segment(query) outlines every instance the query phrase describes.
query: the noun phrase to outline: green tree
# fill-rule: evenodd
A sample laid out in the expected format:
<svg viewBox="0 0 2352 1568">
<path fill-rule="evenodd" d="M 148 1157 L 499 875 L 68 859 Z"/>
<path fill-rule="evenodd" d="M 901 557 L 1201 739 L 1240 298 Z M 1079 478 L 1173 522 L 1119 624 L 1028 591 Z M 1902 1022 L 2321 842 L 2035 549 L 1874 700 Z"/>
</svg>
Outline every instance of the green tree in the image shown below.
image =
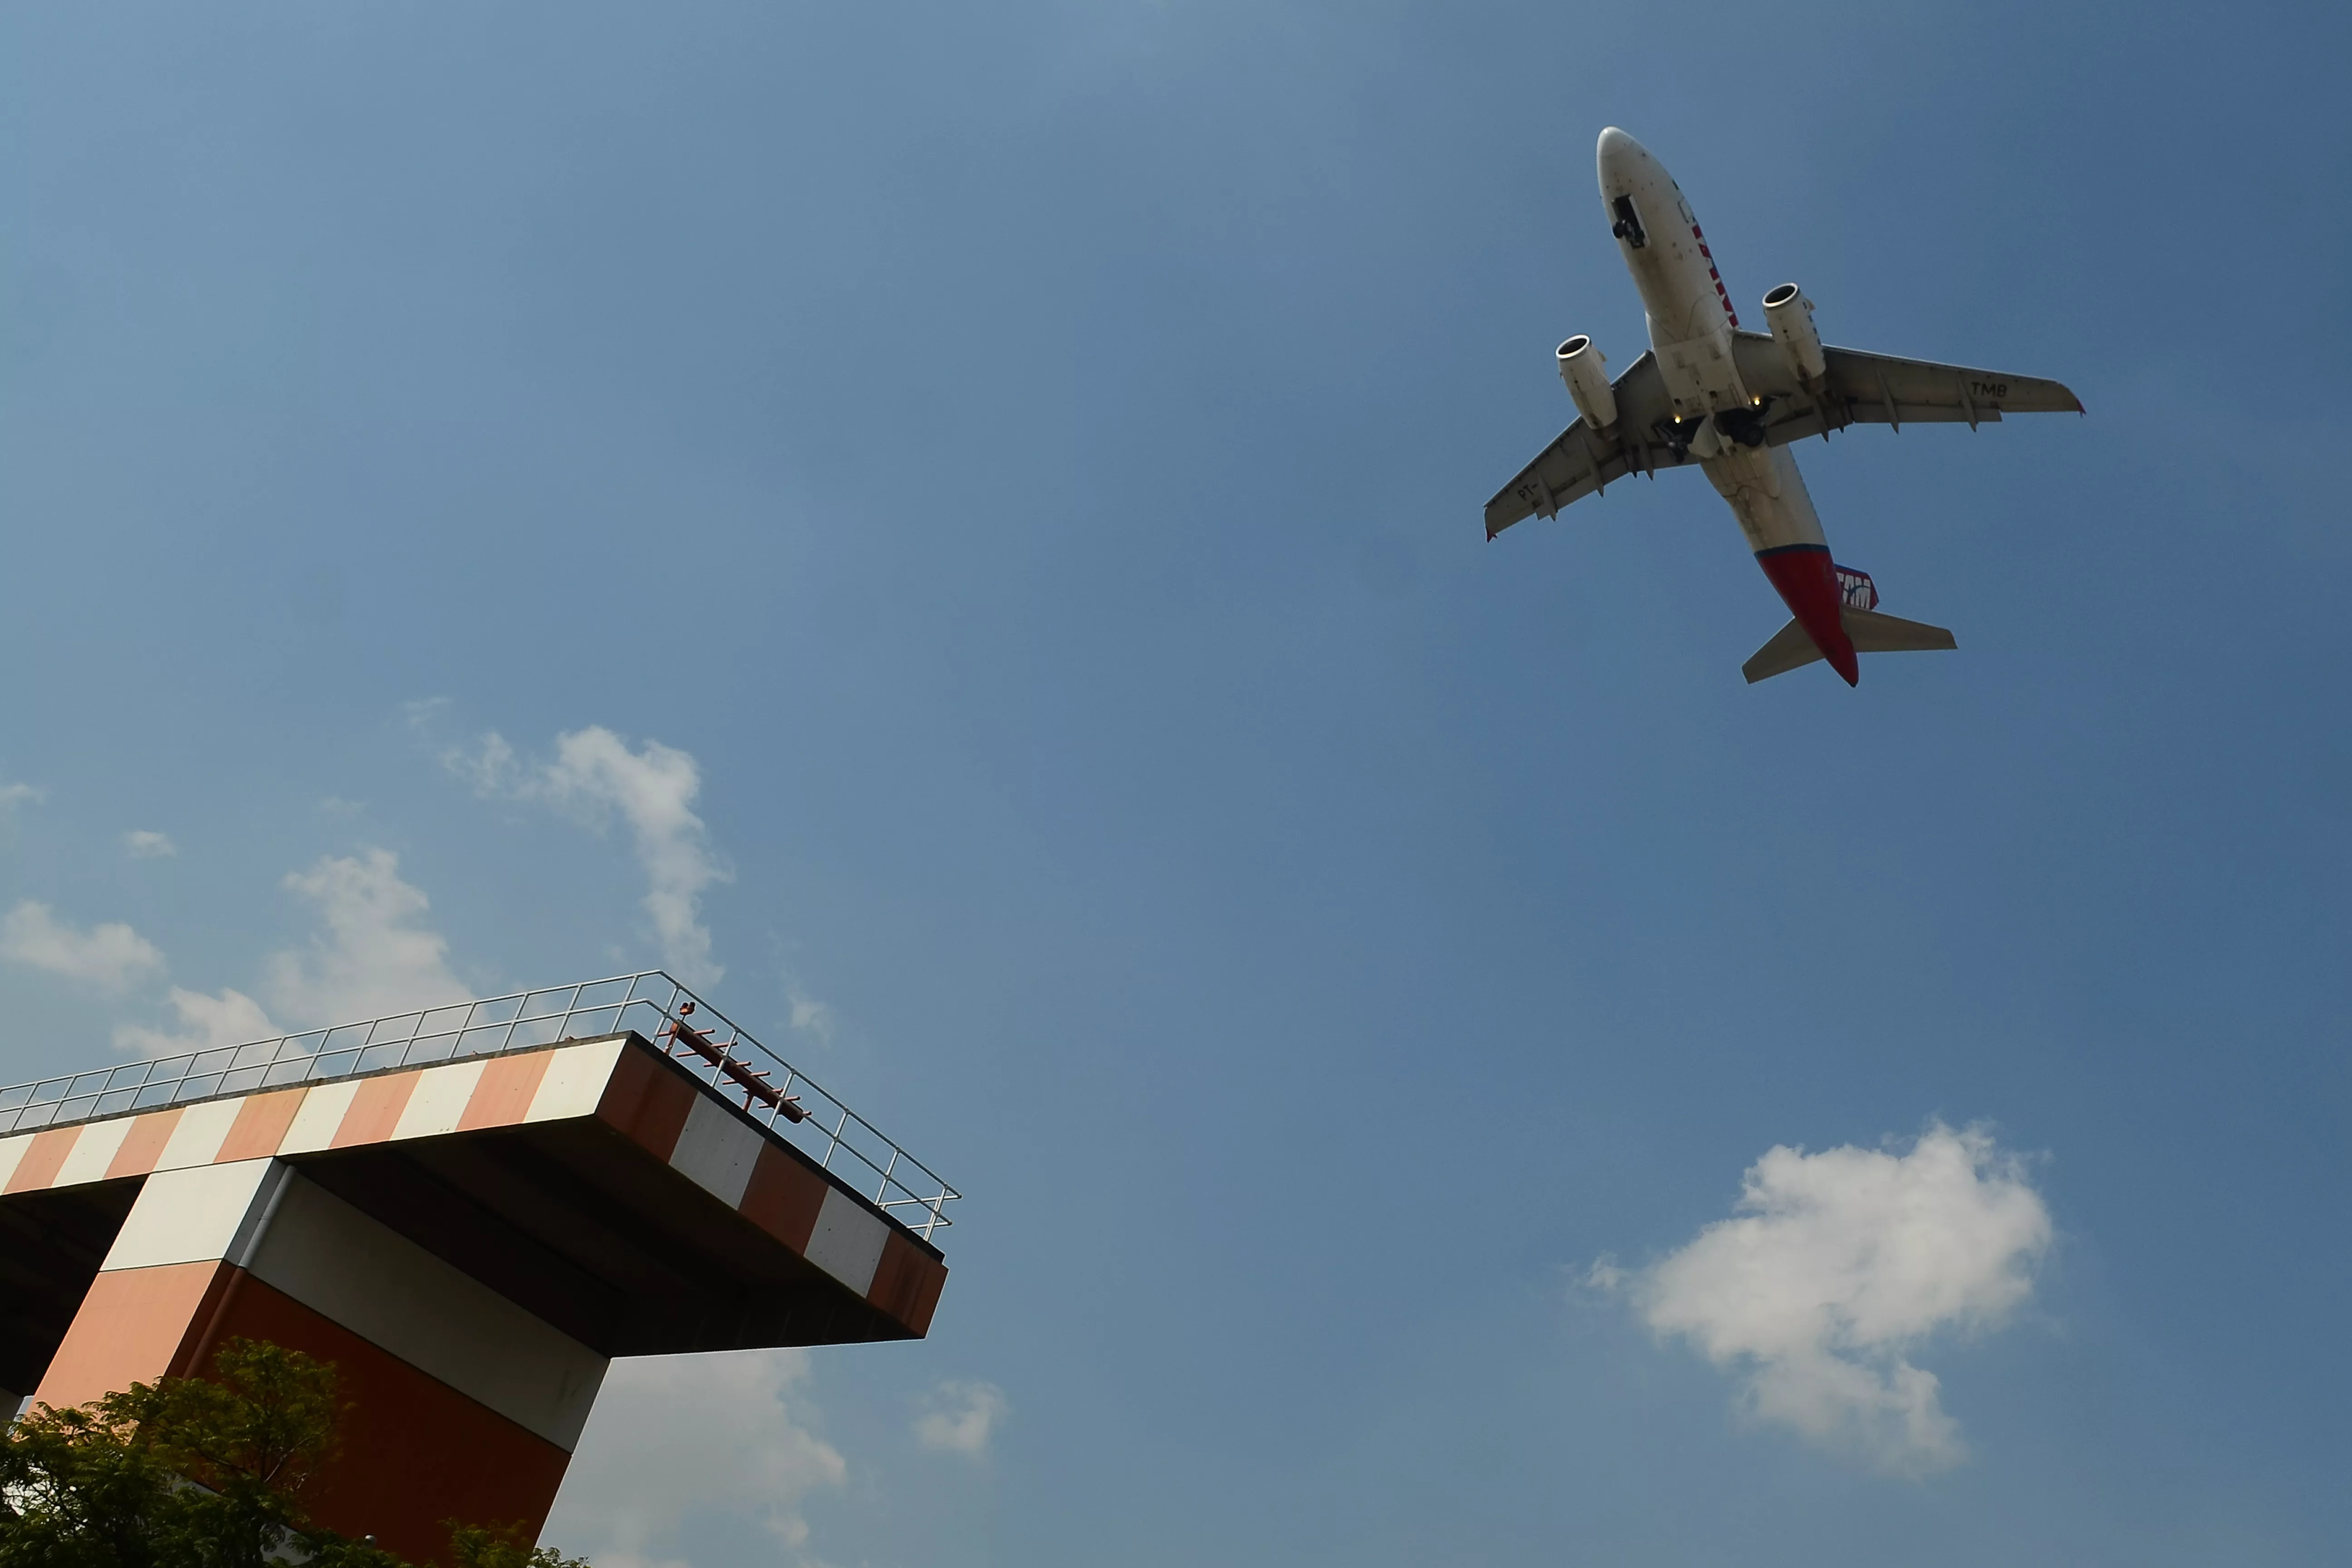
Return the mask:
<svg viewBox="0 0 2352 1568">
<path fill-rule="evenodd" d="M 550 1547 L 533 1547 L 524 1539 L 520 1525 L 500 1530 L 447 1522 L 452 1530 L 452 1553 L 455 1568 L 592 1568 L 584 1560 L 566 1556 Z"/>
<path fill-rule="evenodd" d="M 272 1562 L 299 1561 L 320 1568 L 413 1568 L 393 1553 L 318 1527 L 307 1516 L 306 1495 L 334 1454 L 341 1416 L 336 1369 L 299 1352 L 239 1339 L 229 1342 L 215 1358 L 213 1376 L 137 1384 L 85 1406 L 62 1411 L 38 1405 L 0 1438 L 0 1568 L 257 1568 Z M 586 1563 L 528 1543 L 520 1526 L 489 1527 L 452 1522 L 451 1568 L 589 1568 Z"/>
</svg>

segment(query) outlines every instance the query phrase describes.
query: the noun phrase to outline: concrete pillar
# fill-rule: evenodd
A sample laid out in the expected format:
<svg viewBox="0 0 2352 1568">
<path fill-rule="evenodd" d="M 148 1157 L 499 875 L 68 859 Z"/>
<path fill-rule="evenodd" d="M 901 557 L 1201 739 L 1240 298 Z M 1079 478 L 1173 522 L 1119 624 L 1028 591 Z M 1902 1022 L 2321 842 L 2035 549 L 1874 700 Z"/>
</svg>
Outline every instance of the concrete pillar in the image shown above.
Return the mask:
<svg viewBox="0 0 2352 1568">
<path fill-rule="evenodd" d="M 349 1404 L 341 1456 L 311 1500 L 320 1521 L 350 1533 L 373 1533 L 389 1549 L 419 1561 L 446 1552 L 446 1518 L 501 1524 L 520 1520 L 534 1533 L 551 1503 L 606 1368 L 606 1359 L 269 1157 L 162 1171 L 148 1178 L 35 1395 L 61 1409 L 131 1384 L 203 1371 L 222 1342 L 236 1335 L 275 1342 L 336 1363 Z"/>
</svg>

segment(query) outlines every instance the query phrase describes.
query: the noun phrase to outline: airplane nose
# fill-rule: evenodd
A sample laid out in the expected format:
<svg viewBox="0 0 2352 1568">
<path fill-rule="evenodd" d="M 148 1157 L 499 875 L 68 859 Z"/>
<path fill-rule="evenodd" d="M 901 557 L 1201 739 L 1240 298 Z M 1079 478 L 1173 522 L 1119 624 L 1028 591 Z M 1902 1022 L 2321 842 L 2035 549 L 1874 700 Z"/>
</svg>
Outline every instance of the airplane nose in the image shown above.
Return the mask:
<svg viewBox="0 0 2352 1568">
<path fill-rule="evenodd" d="M 1646 149 L 1634 138 L 1618 127 L 1606 127 L 1600 134 L 1596 153 L 1597 173 L 1605 188 L 1612 183 L 1612 175 L 1622 177 L 1630 174 L 1633 168 L 1648 156 Z"/>
</svg>

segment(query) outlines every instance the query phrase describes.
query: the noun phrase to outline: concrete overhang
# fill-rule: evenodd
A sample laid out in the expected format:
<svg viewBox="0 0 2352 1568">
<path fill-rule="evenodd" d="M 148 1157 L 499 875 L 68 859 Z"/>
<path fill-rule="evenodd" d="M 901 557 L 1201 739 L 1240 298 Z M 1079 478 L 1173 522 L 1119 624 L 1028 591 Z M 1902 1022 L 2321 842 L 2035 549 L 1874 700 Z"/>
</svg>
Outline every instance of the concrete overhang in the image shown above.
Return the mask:
<svg viewBox="0 0 2352 1568">
<path fill-rule="evenodd" d="M 921 1338 L 927 1331 L 947 1273 L 940 1249 L 641 1035 L 627 1032 L 92 1119 L 0 1139 L 0 1389 L 36 1388 L 148 1176 L 161 1170 L 270 1157 L 604 1357 Z"/>
</svg>

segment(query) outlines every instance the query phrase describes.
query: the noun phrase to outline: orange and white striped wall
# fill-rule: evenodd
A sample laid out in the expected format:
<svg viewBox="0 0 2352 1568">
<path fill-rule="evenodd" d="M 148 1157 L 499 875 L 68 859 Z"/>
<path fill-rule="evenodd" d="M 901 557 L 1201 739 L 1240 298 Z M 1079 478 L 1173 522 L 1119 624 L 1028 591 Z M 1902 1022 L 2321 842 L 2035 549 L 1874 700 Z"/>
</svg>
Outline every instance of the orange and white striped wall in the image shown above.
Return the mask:
<svg viewBox="0 0 2352 1568">
<path fill-rule="evenodd" d="M 157 1377 L 201 1373 L 229 1336 L 272 1341 L 336 1363 L 350 1405 L 342 1453 L 312 1503 L 321 1521 L 420 1559 L 442 1550 L 449 1518 L 539 1527 L 614 1355 L 922 1336 L 947 1274 L 937 1251 L 635 1034 L 125 1115 L 0 1139 L 0 1210 L 14 1202 L 37 1224 L 38 1194 L 138 1185 L 63 1337 L 49 1348 L 33 1398 L 60 1408 Z"/>
</svg>

